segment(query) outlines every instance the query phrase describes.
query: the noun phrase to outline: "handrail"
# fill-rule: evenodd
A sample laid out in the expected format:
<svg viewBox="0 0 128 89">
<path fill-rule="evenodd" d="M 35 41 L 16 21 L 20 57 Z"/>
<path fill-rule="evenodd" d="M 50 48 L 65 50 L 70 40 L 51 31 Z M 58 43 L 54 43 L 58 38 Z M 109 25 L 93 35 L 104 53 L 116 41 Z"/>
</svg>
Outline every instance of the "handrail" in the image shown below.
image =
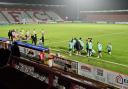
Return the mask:
<svg viewBox="0 0 128 89">
<path fill-rule="evenodd" d="M 72 84 L 76 84 L 78 85 L 86 88 L 87 89 L 107 89 L 107 88 L 111 89 L 115 89 L 115 87 L 102 83 L 88 78 L 84 77 L 81 76 L 76 74 L 70 73 L 60 69 L 54 67 L 50 67 L 46 65 L 37 63 L 26 59 L 14 57 L 15 56 L 11 56 L 11 58 L 9 59 L 14 60 L 18 60 L 18 62 L 28 66 L 32 66 L 33 68 L 38 70 L 40 72 L 44 72 L 41 74 L 45 73 L 49 75 L 46 76 L 57 76 L 62 79 L 71 83 L 70 87 Z M 73 89 L 72 87 L 71 89 Z"/>
</svg>

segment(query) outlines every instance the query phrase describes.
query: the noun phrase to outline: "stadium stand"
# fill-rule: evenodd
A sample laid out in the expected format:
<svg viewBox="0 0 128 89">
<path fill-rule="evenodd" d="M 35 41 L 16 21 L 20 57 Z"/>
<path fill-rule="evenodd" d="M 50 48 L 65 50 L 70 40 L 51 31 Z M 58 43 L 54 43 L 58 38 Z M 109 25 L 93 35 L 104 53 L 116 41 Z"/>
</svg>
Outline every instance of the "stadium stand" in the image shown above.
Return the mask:
<svg viewBox="0 0 128 89">
<path fill-rule="evenodd" d="M 0 22 L 1 20 L 0 24 L 4 24 L 4 23 L 8 24 L 8 20 L 7 22 L 6 17 L 4 17 L 3 13 L 0 12 Z"/>
<path fill-rule="evenodd" d="M 102 21 L 109 22 L 128 22 L 128 18 L 127 20 L 128 16 L 128 12 L 124 11 L 118 12 L 108 12 L 110 11 L 106 12 L 108 11 L 104 12 L 103 11 L 99 12 L 101 11 L 97 12 L 93 11 L 95 12 L 91 11 L 93 12 L 86 11 L 88 12 L 82 12 L 81 15 L 81 19 L 85 20 L 83 21 L 94 22 Z"/>
<path fill-rule="evenodd" d="M 0 13 L 0 17 L 1 23 L 12 23 L 10 24 L 19 23 L 31 23 L 49 21 L 63 21 L 63 20 L 59 15 L 52 11 L 47 10 L 35 9 L 25 9 L 21 8 L 23 9 L 19 8 L 21 9 L 17 8 L 19 9 L 11 8 L 4 8 L 6 9 L 1 9 Z"/>
<path fill-rule="evenodd" d="M 55 19 L 57 21 L 63 21 L 61 17 L 56 14 L 56 13 L 52 11 L 48 11 L 47 14 L 51 17 Z"/>
</svg>

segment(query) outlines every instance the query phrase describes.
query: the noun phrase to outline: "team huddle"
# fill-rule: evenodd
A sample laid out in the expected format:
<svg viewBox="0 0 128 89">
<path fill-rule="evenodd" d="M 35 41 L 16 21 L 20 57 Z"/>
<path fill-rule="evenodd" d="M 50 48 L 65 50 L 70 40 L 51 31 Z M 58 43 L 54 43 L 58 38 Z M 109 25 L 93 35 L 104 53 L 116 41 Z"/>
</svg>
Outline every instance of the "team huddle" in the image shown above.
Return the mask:
<svg viewBox="0 0 128 89">
<path fill-rule="evenodd" d="M 91 56 L 97 52 L 93 49 L 93 45 L 92 38 L 88 38 L 86 41 L 86 43 L 83 43 L 85 42 L 81 39 L 83 38 L 76 39 L 78 38 L 73 38 L 69 43 L 69 53 L 70 57 L 73 53 L 76 53 L 76 55 L 81 55 L 82 51 L 86 51 L 87 57 Z M 102 43 L 101 42 L 97 42 L 98 57 L 99 58 L 103 57 L 102 56 L 102 52 L 103 50 Z M 106 49 L 107 49 L 107 53 L 110 55 L 111 55 L 112 47 L 111 43 L 108 43 Z"/>
</svg>

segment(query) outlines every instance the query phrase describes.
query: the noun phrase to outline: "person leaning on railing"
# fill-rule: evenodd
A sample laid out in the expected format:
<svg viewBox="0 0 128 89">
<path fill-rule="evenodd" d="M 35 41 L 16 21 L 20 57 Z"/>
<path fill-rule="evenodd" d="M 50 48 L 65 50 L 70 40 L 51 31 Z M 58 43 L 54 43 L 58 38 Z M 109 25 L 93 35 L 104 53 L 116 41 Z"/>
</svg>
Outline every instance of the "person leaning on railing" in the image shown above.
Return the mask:
<svg viewBox="0 0 128 89">
<path fill-rule="evenodd" d="M 12 46 L 11 47 L 11 56 L 16 57 L 20 57 L 21 56 L 19 48 L 17 44 L 17 42 L 14 42 Z M 13 64 L 17 63 L 18 65 L 18 60 L 15 60 L 11 59 L 10 61 L 10 65 L 11 63 L 13 67 Z"/>
<path fill-rule="evenodd" d="M 11 52 L 7 49 L 1 48 L 0 51 L 0 68 L 6 67 L 9 61 L 10 54 Z"/>
</svg>

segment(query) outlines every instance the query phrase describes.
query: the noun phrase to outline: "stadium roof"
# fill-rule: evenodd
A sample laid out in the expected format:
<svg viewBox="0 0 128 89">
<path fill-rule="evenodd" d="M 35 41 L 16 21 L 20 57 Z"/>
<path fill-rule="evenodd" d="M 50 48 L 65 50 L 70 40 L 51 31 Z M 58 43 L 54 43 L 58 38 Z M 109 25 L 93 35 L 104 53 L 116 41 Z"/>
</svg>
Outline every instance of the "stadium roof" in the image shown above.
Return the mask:
<svg viewBox="0 0 128 89">
<path fill-rule="evenodd" d="M 45 6 L 45 7 L 49 6 L 53 7 L 52 6 L 56 7 L 60 6 L 58 7 L 62 7 L 66 5 L 60 5 L 56 4 L 58 5 L 54 5 L 50 4 L 52 5 L 48 4 L 33 4 L 21 3 L 14 3 L 4 2 L 0 2 L 0 5 L 4 5 L 7 6 L 5 5 L 12 6 L 17 6 L 15 5 L 19 6 L 23 6 L 21 5 L 28 6 Z"/>
<path fill-rule="evenodd" d="M 63 4 L 65 0 L 0 0 L 0 2 L 11 3 L 20 3 L 33 4 Z"/>
</svg>

